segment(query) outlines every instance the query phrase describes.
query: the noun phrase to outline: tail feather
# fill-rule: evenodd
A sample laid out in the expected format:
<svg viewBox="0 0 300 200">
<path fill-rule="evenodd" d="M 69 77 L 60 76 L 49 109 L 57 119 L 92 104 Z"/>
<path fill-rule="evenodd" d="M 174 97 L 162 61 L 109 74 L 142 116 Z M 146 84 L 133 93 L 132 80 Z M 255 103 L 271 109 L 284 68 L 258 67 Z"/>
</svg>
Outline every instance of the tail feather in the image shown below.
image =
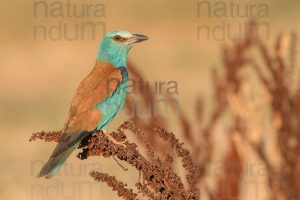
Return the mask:
<svg viewBox="0 0 300 200">
<path fill-rule="evenodd" d="M 75 146 L 71 147 L 63 152 L 56 156 L 51 156 L 49 160 L 47 162 L 43 167 L 38 175 L 38 177 L 42 177 L 49 178 L 53 177 L 55 175 L 66 160 L 75 149 L 77 145 L 73 145 Z"/>
<path fill-rule="evenodd" d="M 70 155 L 76 148 L 80 143 L 82 139 L 83 139 L 90 134 L 90 132 L 84 131 L 83 131 L 76 134 L 66 133 L 61 137 L 59 142 L 53 152 L 51 157 L 43 167 L 38 175 L 38 177 L 43 177 L 50 178 L 54 176 L 66 160 Z"/>
</svg>

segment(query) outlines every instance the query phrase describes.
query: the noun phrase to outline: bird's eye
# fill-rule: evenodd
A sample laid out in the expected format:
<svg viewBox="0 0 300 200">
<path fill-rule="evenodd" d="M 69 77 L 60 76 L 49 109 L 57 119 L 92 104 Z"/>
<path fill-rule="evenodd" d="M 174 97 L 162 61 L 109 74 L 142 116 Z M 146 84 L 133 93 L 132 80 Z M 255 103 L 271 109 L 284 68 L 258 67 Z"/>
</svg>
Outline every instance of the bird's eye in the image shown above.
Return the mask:
<svg viewBox="0 0 300 200">
<path fill-rule="evenodd" d="M 117 35 L 113 37 L 114 40 L 119 42 L 123 40 L 123 38 L 119 35 Z"/>
</svg>

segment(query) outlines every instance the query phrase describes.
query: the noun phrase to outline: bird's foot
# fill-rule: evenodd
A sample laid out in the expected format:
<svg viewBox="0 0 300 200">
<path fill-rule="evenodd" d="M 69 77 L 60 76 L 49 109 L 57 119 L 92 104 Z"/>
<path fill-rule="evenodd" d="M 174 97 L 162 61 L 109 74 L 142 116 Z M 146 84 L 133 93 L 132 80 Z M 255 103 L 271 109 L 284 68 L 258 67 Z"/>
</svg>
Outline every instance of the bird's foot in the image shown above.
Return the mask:
<svg viewBox="0 0 300 200">
<path fill-rule="evenodd" d="M 115 144 L 123 146 L 125 149 L 126 145 L 125 144 L 114 139 L 106 130 L 102 130 L 102 131 L 105 135 L 106 136 L 110 139 L 108 140 L 110 140 Z"/>
</svg>

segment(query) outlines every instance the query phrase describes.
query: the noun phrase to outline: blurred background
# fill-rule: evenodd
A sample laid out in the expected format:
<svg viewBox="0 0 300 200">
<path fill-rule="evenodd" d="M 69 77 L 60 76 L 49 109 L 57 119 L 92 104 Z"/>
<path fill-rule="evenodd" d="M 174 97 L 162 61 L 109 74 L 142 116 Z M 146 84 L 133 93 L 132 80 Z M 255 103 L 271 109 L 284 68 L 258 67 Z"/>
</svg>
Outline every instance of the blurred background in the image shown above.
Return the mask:
<svg viewBox="0 0 300 200">
<path fill-rule="evenodd" d="M 92 0 L 84 1 L 74 0 L 70 1 L 22 0 L 1 1 L 0 12 L 0 115 L 1 161 L 0 198 L 7 199 L 118 199 L 117 195 L 106 185 L 95 182 L 88 176 L 89 171 L 97 169 L 133 183 L 138 180 L 138 172 L 131 170 L 125 173 L 112 159 L 96 158 L 81 161 L 73 154 L 57 176 L 49 180 L 37 179 L 36 175 L 53 150 L 55 143 L 45 143 L 41 141 L 29 143 L 30 133 L 42 130 L 59 130 L 63 125 L 73 95 L 79 83 L 93 67 L 99 43 L 105 32 L 122 29 L 149 36 L 149 40 L 134 47 L 129 54 L 129 60 L 153 88 L 159 82 L 167 83 L 160 89 L 166 94 L 170 81 L 177 82 L 177 93 L 170 94 L 179 104 L 192 126 L 196 138 L 202 134 L 196 131 L 200 126 L 194 118 L 197 99 L 201 97 L 203 101 L 204 118 L 209 122 L 209 117 L 215 105 L 213 101 L 215 90 L 211 76 L 213 69 L 219 73 L 224 73 L 222 53 L 222 48 L 230 46 L 232 42 L 242 38 L 246 30 L 245 24 L 252 19 L 257 19 L 259 35 L 268 47 L 274 49 L 274 43 L 280 33 L 289 35 L 293 32 L 299 33 L 300 2 L 295 0 L 253 1 L 202 1 L 198 0 L 180 1 L 142 1 L 134 0 L 122 1 Z M 227 198 L 215 195 L 215 199 L 271 199 L 268 189 L 266 167 L 251 150 L 240 148 L 238 152 L 247 158 L 243 163 L 243 178 L 238 195 Z M 221 172 L 219 166 L 230 143 L 228 132 L 229 120 L 233 114 L 229 111 L 223 116 L 222 123 L 211 134 L 215 149 L 206 173 L 205 184 L 209 188 L 214 188 L 214 180 Z M 180 127 L 170 119 L 175 118 L 162 110 L 163 116 L 168 123 L 168 129 L 183 141 L 187 140 L 180 134 Z M 114 130 L 122 122 L 131 118 L 124 108 L 112 123 L 110 130 Z M 265 139 L 269 140 L 271 130 L 263 114 L 262 121 L 253 120 L 254 125 L 264 127 Z M 201 186 L 201 199 L 209 199 L 206 189 Z M 252 79 L 252 90 L 256 91 L 258 80 Z M 153 95 L 159 99 L 162 93 L 158 92 Z M 244 77 L 248 77 L 251 72 L 244 71 Z M 180 164 L 176 167 L 181 174 Z M 252 58 L 259 57 L 254 53 Z M 275 150 L 270 154 L 278 154 Z M 146 113 L 143 119 L 147 121 Z M 91 28 L 94 24 L 95 30 Z"/>
</svg>

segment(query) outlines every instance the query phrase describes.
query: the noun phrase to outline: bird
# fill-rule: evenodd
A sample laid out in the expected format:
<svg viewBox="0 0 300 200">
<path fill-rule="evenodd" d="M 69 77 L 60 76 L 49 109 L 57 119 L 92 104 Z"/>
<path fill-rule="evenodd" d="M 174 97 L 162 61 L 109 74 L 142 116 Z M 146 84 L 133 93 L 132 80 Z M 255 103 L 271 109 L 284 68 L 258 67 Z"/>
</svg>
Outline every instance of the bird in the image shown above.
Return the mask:
<svg viewBox="0 0 300 200">
<path fill-rule="evenodd" d="M 49 159 L 39 172 L 38 177 L 52 178 L 55 175 L 66 160 L 77 147 L 84 138 L 96 131 L 102 131 L 105 135 L 111 139 L 113 139 L 107 132 L 108 125 L 116 115 L 124 103 L 126 97 L 128 85 L 128 73 L 126 69 L 126 62 L 128 53 L 135 44 L 149 39 L 146 35 L 136 34 L 124 30 L 110 31 L 102 38 L 96 58 L 96 62 L 94 67 L 90 73 L 81 81 L 73 97 L 66 121 L 62 129 L 61 128 L 62 134 L 57 145 Z"/>
</svg>

